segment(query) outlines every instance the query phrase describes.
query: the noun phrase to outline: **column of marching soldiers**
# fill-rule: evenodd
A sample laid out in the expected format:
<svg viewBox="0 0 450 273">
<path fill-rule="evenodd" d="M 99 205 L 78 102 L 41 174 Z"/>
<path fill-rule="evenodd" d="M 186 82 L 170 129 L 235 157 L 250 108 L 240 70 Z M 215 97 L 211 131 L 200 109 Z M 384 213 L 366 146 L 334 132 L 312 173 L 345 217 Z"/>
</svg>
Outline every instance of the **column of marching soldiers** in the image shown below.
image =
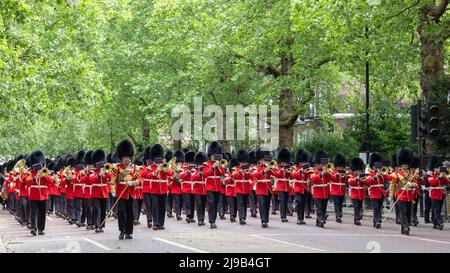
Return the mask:
<svg viewBox="0 0 450 273">
<path fill-rule="evenodd" d="M 272 215 L 279 208 L 282 223 L 288 222 L 287 217 L 296 211 L 298 225 L 306 225 L 305 218 L 311 218 L 311 213 L 316 213 L 316 226 L 323 228 L 327 220 L 327 206 L 329 198 L 334 203 L 335 222 L 342 223 L 344 198 L 348 189 L 354 210 L 354 225 L 360 225 L 363 214 L 363 204 L 367 190 L 373 209 L 373 226 L 377 229 L 381 228 L 383 203 L 387 198 L 392 205 L 388 213 L 395 209 L 396 222 L 401 225 L 401 234 L 409 234 L 410 226 L 418 225 L 417 210 L 420 196 L 425 194 L 425 223 L 430 222 L 430 210 L 434 229 L 443 229 L 442 209 L 449 183 L 448 170 L 443 166 L 439 157 L 431 156 L 426 170 L 419 170 L 419 159 L 409 148 L 402 148 L 392 156 L 390 166 L 383 166 L 383 156 L 378 152 L 371 153 L 367 166 L 360 157 L 351 159 L 348 167 L 345 156 L 339 153 L 329 161 L 327 153 L 322 149 L 313 154 L 300 148 L 295 153 L 295 162 L 291 162 L 291 153 L 287 148 L 277 151 L 277 159 L 273 159 L 270 152 L 258 149 L 252 151 L 238 150 L 234 158 L 230 153 L 223 153 L 220 143 L 216 141 L 209 144 L 206 152 L 183 151 L 165 152 L 162 145 L 156 144 L 146 148 L 142 157 L 134 158 L 134 146 L 129 140 L 122 140 L 117 146 L 115 152 L 107 155 L 101 149 L 85 152 L 81 150 L 74 155 L 60 155 L 53 161 L 46 158 L 43 152 L 39 150 L 20 156 L 2 165 L 1 173 L 3 209 L 8 208 L 21 225 L 28 227 L 33 235 L 44 235 L 46 213 L 56 211 L 56 215 L 74 225 L 101 233 L 108 217 L 118 218 L 119 239 L 131 239 L 134 225 L 138 225 L 141 211 L 145 212 L 148 228 L 163 230 L 166 216 L 173 217 L 173 210 L 179 222 L 184 211 L 186 223 L 195 223 L 195 214 L 199 226 L 205 225 L 205 211 L 209 212 L 208 219 L 211 229 L 217 228 L 216 218 L 225 219 L 225 210 L 229 211 L 230 221 L 245 225 L 249 206 L 252 217 L 257 217 L 258 210 L 262 228 L 268 228 L 270 207 L 272 202 Z"/>
</svg>

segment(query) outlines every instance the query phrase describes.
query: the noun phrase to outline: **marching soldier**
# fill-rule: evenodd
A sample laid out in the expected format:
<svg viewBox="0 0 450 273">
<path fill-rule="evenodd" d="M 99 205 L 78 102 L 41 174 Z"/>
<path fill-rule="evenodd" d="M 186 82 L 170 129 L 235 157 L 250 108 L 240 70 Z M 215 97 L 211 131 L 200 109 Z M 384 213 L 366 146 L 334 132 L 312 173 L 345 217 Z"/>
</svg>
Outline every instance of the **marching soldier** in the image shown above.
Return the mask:
<svg viewBox="0 0 450 273">
<path fill-rule="evenodd" d="M 272 191 L 273 190 L 271 177 L 272 173 L 273 173 L 271 169 L 277 166 L 274 164 L 272 164 L 272 168 L 268 165 L 272 160 L 270 156 L 268 151 L 261 150 L 259 147 L 256 151 L 256 157 L 258 161 L 256 170 L 253 174 L 254 186 L 260 212 L 260 216 L 261 224 L 263 228 L 267 228 L 269 221 L 270 203 L 271 199 Z"/>
<path fill-rule="evenodd" d="M 238 209 L 238 202 L 236 197 L 235 184 L 232 177 L 232 173 L 236 172 L 236 167 L 239 166 L 239 162 L 236 158 L 232 158 L 229 163 L 228 169 L 230 170 L 226 173 L 226 178 L 224 179 L 225 187 L 225 194 L 229 208 L 230 218 L 230 222 L 236 222 L 236 218 Z"/>
<path fill-rule="evenodd" d="M 196 172 L 196 166 L 194 163 L 195 152 L 191 151 L 187 151 L 185 155 L 185 161 L 186 165 L 184 169 L 179 176 L 179 180 L 181 184 L 181 189 L 183 196 L 183 201 L 186 214 L 186 223 L 195 223 L 194 217 L 195 205 L 195 197 L 193 193 L 193 185 L 194 187 L 193 177 Z"/>
<path fill-rule="evenodd" d="M 91 150 L 86 153 L 84 159 L 85 167 L 80 181 L 83 186 L 82 212 L 81 217 L 81 223 L 84 227 L 86 221 L 86 230 L 94 230 L 93 219 L 93 213 L 91 193 L 92 193 L 92 186 L 91 182 L 89 178 L 91 171 L 93 168 L 92 153 L 94 152 Z"/>
<path fill-rule="evenodd" d="M 207 153 L 209 160 L 204 166 L 203 175 L 205 183 L 207 195 L 208 205 L 208 214 L 210 226 L 211 229 L 217 228 L 215 223 L 217 218 L 218 210 L 218 204 L 222 189 L 222 180 L 225 174 L 225 170 L 223 165 L 219 163 L 222 159 L 222 148 L 219 142 L 215 141 L 208 146 Z"/>
<path fill-rule="evenodd" d="M 397 163 L 400 168 L 401 169 L 391 174 L 391 184 L 389 190 L 389 194 L 391 195 L 391 199 L 394 199 L 394 195 L 398 205 L 401 227 L 401 233 L 404 234 L 409 235 L 410 230 L 409 225 L 411 225 L 409 216 L 411 212 L 413 196 L 413 185 L 410 181 L 412 178 L 409 168 L 412 160 L 413 154 L 411 150 L 407 148 L 401 148 L 397 154 Z"/>
<path fill-rule="evenodd" d="M 151 147 L 150 152 L 150 158 L 154 164 L 150 168 L 149 174 L 145 178 L 149 180 L 150 190 L 151 195 L 153 226 L 153 230 L 164 230 L 165 214 L 168 189 L 169 182 L 172 182 L 172 177 L 173 173 L 169 168 L 169 163 L 165 162 L 163 157 L 164 149 L 160 144 L 156 144 Z"/>
<path fill-rule="evenodd" d="M 309 191 L 308 178 L 309 174 L 312 170 L 308 162 L 308 152 L 302 149 L 298 149 L 296 152 L 296 155 L 295 159 L 297 164 L 295 170 L 291 175 L 292 186 L 295 196 L 296 207 L 297 213 L 297 225 L 305 225 L 304 216 L 306 199 L 306 195 Z"/>
<path fill-rule="evenodd" d="M 134 188 L 134 193 L 133 191 L 135 201 L 134 208 L 134 213 L 135 211 L 134 218 L 134 225 L 139 225 L 140 223 L 139 219 L 142 211 L 143 199 L 143 189 L 142 184 L 140 179 L 138 179 L 139 183 Z M 137 158 L 134 162 L 134 163 L 137 167 L 138 170 L 139 168 L 139 172 L 142 170 L 143 162 L 141 159 Z"/>
<path fill-rule="evenodd" d="M 373 226 L 378 229 L 382 228 L 381 227 L 382 219 L 382 214 L 383 202 L 386 195 L 385 186 L 385 182 L 389 179 L 387 173 L 382 173 L 381 169 L 383 162 L 383 156 L 379 153 L 375 152 L 370 154 L 369 161 L 369 165 L 371 170 L 367 177 L 366 182 L 366 186 L 368 186 L 369 194 L 373 209 Z"/>
<path fill-rule="evenodd" d="M 139 183 L 136 181 L 138 172 L 136 171 L 136 167 L 131 162 L 134 155 L 134 146 L 129 140 L 123 140 L 116 146 L 117 157 L 123 162 L 116 166 L 113 170 L 111 181 L 113 184 L 111 191 L 113 195 L 117 197 L 118 215 L 118 224 L 120 233 L 119 240 L 128 239 L 132 239 L 134 223 L 134 210 L 133 187 Z"/>
<path fill-rule="evenodd" d="M 74 166 L 75 170 L 75 175 L 72 180 L 74 201 L 74 216 L 75 224 L 79 227 L 87 226 L 81 221 L 82 208 L 84 191 L 83 190 L 85 185 L 81 182 L 84 181 L 84 165 L 85 151 L 81 150 L 75 154 L 76 161 L 76 165 Z"/>
<path fill-rule="evenodd" d="M 278 162 L 279 164 L 276 169 L 271 170 L 272 174 L 274 178 L 274 187 L 278 194 L 280 205 L 280 215 L 282 223 L 288 222 L 287 215 L 288 205 L 288 201 L 290 189 L 290 173 L 288 169 L 290 168 L 290 151 L 287 149 L 281 149 L 278 154 Z"/>
<path fill-rule="evenodd" d="M 179 180 L 180 173 L 183 171 L 185 159 L 185 155 L 183 151 L 178 150 L 173 154 L 176 159 L 175 164 L 177 165 L 172 167 L 176 170 L 171 170 L 174 172 L 173 175 L 173 182 L 169 185 L 169 190 L 172 196 L 174 207 L 176 217 L 177 221 L 183 220 L 182 219 L 181 215 L 182 209 L 182 203 L 183 205 L 182 194 L 181 183 Z"/>
<path fill-rule="evenodd" d="M 419 222 L 417 214 L 418 210 L 418 205 L 420 201 L 421 193 L 421 187 L 424 186 L 423 172 L 420 169 L 420 160 L 418 156 L 413 156 L 413 158 L 411 164 L 411 172 L 415 174 L 414 178 L 411 182 L 414 184 L 414 188 L 412 206 L 412 216 L 411 214 L 412 222 L 413 226 L 418 226 Z"/>
<path fill-rule="evenodd" d="M 251 170 L 249 164 L 249 155 L 247 151 L 242 149 L 237 152 L 237 156 L 236 158 L 239 164 L 231 174 L 232 181 L 235 186 L 236 200 L 237 198 L 239 217 L 239 224 L 243 225 L 246 224 L 246 218 L 249 196 L 251 189 Z"/>
<path fill-rule="evenodd" d="M 318 150 L 314 155 L 315 171 L 310 176 L 312 187 L 312 196 L 314 200 L 314 206 L 315 204 L 317 218 L 316 219 L 316 226 L 323 228 L 326 222 L 327 218 L 327 212 L 326 214 L 328 200 L 329 196 L 329 184 L 332 178 L 331 173 L 325 169 L 327 167 L 324 165 L 328 164 L 328 156 L 326 152 L 322 150 Z"/>
<path fill-rule="evenodd" d="M 345 169 L 346 159 L 344 155 L 338 152 L 333 158 L 333 163 L 334 169 L 331 174 L 332 176 L 330 186 L 330 194 L 333 200 L 334 207 L 336 218 L 336 222 L 342 223 L 343 211 L 342 209 L 345 197 L 347 182 L 347 177 Z"/>
<path fill-rule="evenodd" d="M 66 163 L 67 167 L 63 174 L 66 184 L 66 193 L 67 205 L 68 223 L 71 225 L 76 223 L 75 208 L 74 188 L 75 188 L 74 184 L 76 177 L 76 171 L 74 168 L 76 162 L 74 157 L 73 157 L 69 155 L 66 159 Z"/>
<path fill-rule="evenodd" d="M 204 167 L 208 159 L 207 155 L 203 152 L 197 152 L 194 158 L 194 161 L 197 166 L 197 171 L 193 175 L 192 179 L 193 183 L 193 192 L 195 199 L 196 208 L 198 225 L 201 226 L 205 225 L 204 221 L 205 217 L 205 211 L 207 200 L 207 194 L 205 184 L 205 180 L 203 172 L 204 172 Z"/>
<path fill-rule="evenodd" d="M 349 179 L 348 183 L 350 187 L 349 190 L 349 194 L 353 204 L 354 210 L 354 224 L 359 226 L 361 224 L 363 203 L 365 198 L 365 193 L 366 189 L 365 188 L 366 174 L 364 173 L 365 167 L 364 161 L 358 157 L 352 159 L 350 163 L 350 167 L 352 174 Z"/>
<path fill-rule="evenodd" d="M 227 213 L 228 207 L 227 199 L 225 195 L 226 187 L 225 188 L 225 183 L 222 183 L 221 192 L 219 199 L 218 206 L 218 211 L 219 217 L 221 220 L 225 220 L 226 219 L 225 214 Z M 226 162 L 229 162 L 231 159 L 228 154 L 229 153 L 222 153 L 224 160 L 226 160 Z M 225 174 L 229 173 L 226 170 Z M 225 179 L 225 177 L 222 178 Z"/>
<path fill-rule="evenodd" d="M 167 196 L 166 205 L 167 216 L 168 218 L 172 218 L 173 216 L 173 197 L 170 191 L 170 186 L 169 189 Z M 170 162 L 174 155 L 173 151 L 169 150 L 165 152 L 165 162 Z"/>
<path fill-rule="evenodd" d="M 390 200 L 389 204 L 393 204 L 395 210 L 396 220 L 396 224 L 401 224 L 400 218 L 400 214 L 398 204 L 398 202 L 396 202 L 395 196 L 394 194 L 392 199 L 390 196 L 392 195 L 389 193 L 389 197 L 388 199 Z M 391 169 L 393 174 L 399 170 L 397 160 L 397 153 L 396 153 L 391 156 L 390 163 Z M 388 184 L 391 185 L 392 183 Z M 391 179 L 390 180 L 391 182 Z M 389 192 L 389 189 L 388 190 Z"/>
<path fill-rule="evenodd" d="M 449 180 L 446 174 L 447 170 L 445 169 L 448 167 L 441 167 L 441 160 L 436 156 L 431 156 L 429 160 L 429 168 L 432 172 L 428 177 L 429 189 L 431 201 L 433 212 L 433 228 L 443 230 L 443 226 L 444 227 L 441 214 L 444 201 L 446 197 L 445 187 L 449 185 Z"/>
<path fill-rule="evenodd" d="M 151 158 L 150 150 L 151 146 L 145 147 L 143 161 L 144 159 L 144 165 L 139 174 L 140 179 L 142 186 L 143 197 L 144 203 L 144 207 L 147 220 L 147 227 L 152 228 L 153 223 L 152 202 L 150 186 L 150 178 L 153 172 L 157 167 L 153 165 L 153 161 Z M 162 153 L 157 156 L 162 158 Z"/>
<path fill-rule="evenodd" d="M 44 235 L 46 216 L 46 205 L 48 197 L 48 187 L 52 185 L 53 181 L 49 175 L 48 169 L 44 168 L 45 160 L 45 156 L 43 152 L 38 150 L 31 153 L 30 161 L 32 170 L 28 173 L 24 174 L 22 178 L 29 187 L 30 213 L 31 227 L 31 233 L 33 236 L 40 235 Z"/>
<path fill-rule="evenodd" d="M 108 199 L 108 194 L 109 182 L 111 178 L 111 170 L 107 171 L 106 172 L 104 163 L 105 161 L 105 152 L 99 148 L 92 153 L 92 161 L 94 165 L 94 169 L 89 176 L 89 184 L 92 185 L 92 193 L 93 219 L 93 223 L 95 227 L 95 233 L 103 233 L 103 228 L 102 224 L 105 220 L 106 216 L 106 203 Z"/>
<path fill-rule="evenodd" d="M 257 204 L 256 191 L 254 187 L 254 180 L 253 180 L 251 185 L 251 189 L 249 197 L 250 197 L 250 207 L 251 217 L 256 218 L 257 216 Z M 257 165 L 257 162 L 256 151 L 253 150 L 249 152 L 249 158 L 250 168 L 251 170 L 255 170 Z"/>
</svg>

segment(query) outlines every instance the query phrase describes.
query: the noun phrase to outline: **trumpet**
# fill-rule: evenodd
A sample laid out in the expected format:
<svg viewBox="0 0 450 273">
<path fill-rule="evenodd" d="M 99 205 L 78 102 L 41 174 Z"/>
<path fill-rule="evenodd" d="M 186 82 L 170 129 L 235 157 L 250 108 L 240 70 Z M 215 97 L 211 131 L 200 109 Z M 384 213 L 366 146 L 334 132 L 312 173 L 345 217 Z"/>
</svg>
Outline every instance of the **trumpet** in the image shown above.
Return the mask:
<svg viewBox="0 0 450 273">
<path fill-rule="evenodd" d="M 380 170 L 383 175 L 389 174 L 389 169 L 385 166 L 383 166 Z"/>
<path fill-rule="evenodd" d="M 13 172 L 18 173 L 21 169 L 25 168 L 26 164 L 26 163 L 25 159 L 22 159 L 20 160 L 15 164 L 13 168 Z"/>
<path fill-rule="evenodd" d="M 226 168 L 228 164 L 228 161 L 226 159 L 222 159 L 221 161 L 220 159 L 219 166 L 222 168 Z"/>
<path fill-rule="evenodd" d="M 266 165 L 272 169 L 276 168 L 277 166 L 277 161 L 273 159 L 274 160 L 272 160 Z"/>
<path fill-rule="evenodd" d="M 328 163 L 326 166 L 327 171 L 331 172 L 334 168 L 335 168 L 333 163 Z"/>
<path fill-rule="evenodd" d="M 164 162 L 159 166 L 160 170 L 167 171 L 169 170 L 170 166 L 170 164 L 166 162 Z"/>
<path fill-rule="evenodd" d="M 113 169 L 113 165 L 110 163 L 106 163 L 103 168 L 103 171 L 106 173 L 108 173 L 112 171 Z"/>
<path fill-rule="evenodd" d="M 41 177 L 45 177 L 45 176 L 49 175 L 50 172 L 48 168 L 44 167 L 39 170 L 39 174 Z"/>
</svg>

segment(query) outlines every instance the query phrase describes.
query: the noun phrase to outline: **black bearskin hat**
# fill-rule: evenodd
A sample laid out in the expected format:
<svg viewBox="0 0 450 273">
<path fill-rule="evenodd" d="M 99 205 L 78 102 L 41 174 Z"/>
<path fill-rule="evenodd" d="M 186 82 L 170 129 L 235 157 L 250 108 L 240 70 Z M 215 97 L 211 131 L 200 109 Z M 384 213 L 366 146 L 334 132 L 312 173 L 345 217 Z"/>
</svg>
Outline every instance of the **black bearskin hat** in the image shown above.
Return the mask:
<svg viewBox="0 0 450 273">
<path fill-rule="evenodd" d="M 76 161 L 75 165 L 76 164 L 84 164 L 85 151 L 84 150 L 80 150 L 78 151 L 77 151 L 74 157 Z"/>
<path fill-rule="evenodd" d="M 440 157 L 436 156 L 435 157 L 434 155 L 429 158 L 428 167 L 429 170 L 432 170 L 441 166 L 441 161 Z"/>
<path fill-rule="evenodd" d="M 156 158 L 163 158 L 164 156 L 164 149 L 162 145 L 159 144 L 155 144 L 151 146 L 150 153 L 150 159 L 153 160 Z"/>
<path fill-rule="evenodd" d="M 253 150 L 249 152 L 249 163 L 253 165 L 256 165 L 258 160 L 257 161 L 256 152 L 257 151 Z"/>
<path fill-rule="evenodd" d="M 176 156 L 176 161 L 177 163 L 184 162 L 185 160 L 185 153 L 183 151 L 179 150 L 177 150 L 174 154 L 175 158 Z"/>
<path fill-rule="evenodd" d="M 75 158 L 70 155 L 68 156 L 67 157 L 65 162 L 66 166 L 70 166 L 72 167 L 76 165 L 76 161 Z"/>
<path fill-rule="evenodd" d="M 151 146 L 147 146 L 144 151 L 143 158 L 143 160 L 150 160 L 150 154 Z"/>
<path fill-rule="evenodd" d="M 350 167 L 352 171 L 356 171 L 357 170 L 362 171 L 366 168 L 365 167 L 364 161 L 359 157 L 355 157 L 357 158 L 353 158 L 350 163 Z"/>
<path fill-rule="evenodd" d="M 322 149 L 318 150 L 314 155 L 314 157 L 313 162 L 317 164 L 321 164 L 321 160 L 324 159 L 328 158 L 328 154 Z"/>
<path fill-rule="evenodd" d="M 398 166 L 407 165 L 409 166 L 411 162 L 413 156 L 413 152 L 408 148 L 402 148 L 398 151 L 397 156 L 397 162 Z"/>
<path fill-rule="evenodd" d="M 186 154 L 189 150 L 189 148 L 183 148 L 182 151 Z"/>
<path fill-rule="evenodd" d="M 383 162 L 383 157 L 380 153 L 376 152 L 374 152 L 370 154 L 369 159 L 369 166 L 372 167 L 373 167 L 376 162 Z"/>
<path fill-rule="evenodd" d="M 144 164 L 142 160 L 138 158 L 134 160 L 133 164 L 140 166 L 142 166 Z"/>
<path fill-rule="evenodd" d="M 174 155 L 173 151 L 169 150 L 167 150 L 165 154 L 165 158 L 166 162 L 170 161 L 174 156 Z"/>
<path fill-rule="evenodd" d="M 214 154 L 221 154 L 222 152 L 222 148 L 221 144 L 218 141 L 214 141 L 208 146 L 207 151 L 207 156 L 209 157 Z"/>
<path fill-rule="evenodd" d="M 49 161 L 46 165 L 46 167 L 50 170 L 54 170 L 54 169 L 56 165 L 55 166 L 55 162 L 51 161 Z"/>
<path fill-rule="evenodd" d="M 249 154 L 246 150 L 242 149 L 241 149 L 239 150 L 238 150 L 236 158 L 239 163 L 248 163 L 249 161 Z"/>
<path fill-rule="evenodd" d="M 397 161 L 397 155 L 396 153 L 392 155 L 390 160 L 390 164 L 392 168 L 396 167 L 398 166 Z"/>
<path fill-rule="evenodd" d="M 203 152 L 197 152 L 194 158 L 194 160 L 195 164 L 200 165 L 207 161 L 208 161 L 207 155 Z"/>
<path fill-rule="evenodd" d="M 420 167 L 420 160 L 418 156 L 413 156 L 413 157 L 410 164 L 410 168 L 411 168 L 415 169 Z"/>
<path fill-rule="evenodd" d="M 93 163 L 92 156 L 93 150 L 90 150 L 85 153 L 84 161 L 86 165 L 92 165 Z"/>
<path fill-rule="evenodd" d="M 333 158 L 332 162 L 335 167 L 345 167 L 346 161 L 346 159 L 344 155 L 340 153 L 337 153 Z"/>
<path fill-rule="evenodd" d="M 116 148 L 116 154 L 119 160 L 120 160 L 125 157 L 130 157 L 131 159 L 134 155 L 134 146 L 129 140 L 125 139 L 118 143 L 117 147 Z"/>
<path fill-rule="evenodd" d="M 92 153 L 91 161 L 92 159 L 92 164 L 95 164 L 101 162 L 105 162 L 105 152 L 99 148 Z"/>
<path fill-rule="evenodd" d="M 302 149 L 297 149 L 296 153 L 295 160 L 297 164 L 303 162 L 308 162 L 308 156 L 309 158 L 307 151 Z"/>
<path fill-rule="evenodd" d="M 285 149 L 281 149 L 278 153 L 277 158 L 278 156 L 278 160 L 281 164 L 281 162 L 287 163 L 290 163 L 290 151 L 288 149 L 284 148 Z"/>
<path fill-rule="evenodd" d="M 185 155 L 185 162 L 188 163 L 194 163 L 195 152 L 191 151 L 188 151 Z"/>
<path fill-rule="evenodd" d="M 260 146 L 258 149 L 257 147 L 256 154 L 256 158 L 258 161 L 262 159 L 264 159 L 265 156 L 269 156 L 270 154 L 270 152 L 269 151 L 265 151 L 261 150 Z"/>
<path fill-rule="evenodd" d="M 232 158 L 229 163 L 229 166 L 228 166 L 230 169 L 239 165 L 239 163 L 237 159 L 238 158 Z"/>
<path fill-rule="evenodd" d="M 30 161 L 31 165 L 30 167 L 35 164 L 40 163 L 44 165 L 45 163 L 45 155 L 42 151 L 38 150 L 33 152 L 32 152 L 30 157 Z"/>
</svg>

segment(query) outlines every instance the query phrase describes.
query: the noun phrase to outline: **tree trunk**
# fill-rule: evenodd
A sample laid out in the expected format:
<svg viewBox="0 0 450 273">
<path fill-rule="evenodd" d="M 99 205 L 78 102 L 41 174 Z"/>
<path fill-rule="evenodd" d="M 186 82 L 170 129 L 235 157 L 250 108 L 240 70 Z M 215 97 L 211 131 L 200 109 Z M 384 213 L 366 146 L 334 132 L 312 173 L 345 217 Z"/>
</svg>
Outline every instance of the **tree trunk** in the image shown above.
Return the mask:
<svg viewBox="0 0 450 273">
<path fill-rule="evenodd" d="M 175 151 L 180 150 L 182 149 L 181 140 L 173 140 L 173 150 Z"/>
<path fill-rule="evenodd" d="M 280 125 L 279 130 L 279 149 L 281 149 L 285 148 L 289 149 L 292 147 L 293 143 L 294 126 L 290 124 L 286 125 Z"/>
<path fill-rule="evenodd" d="M 431 26 L 435 23 L 439 23 L 439 17 L 431 17 L 432 8 L 428 8 L 422 9 L 421 14 L 420 22 L 418 27 L 418 31 L 420 36 L 421 50 L 421 70 L 420 83 L 422 91 L 422 97 L 425 103 L 430 102 L 433 94 L 432 85 L 433 81 L 439 77 L 444 73 L 444 64 L 445 56 L 444 47 L 445 37 L 448 34 L 436 32 Z M 438 154 L 438 145 L 437 140 L 426 138 L 425 143 L 425 156 L 436 154 Z"/>
<path fill-rule="evenodd" d="M 289 149 L 292 147 L 293 143 L 294 125 L 298 117 L 298 113 L 294 107 L 294 97 L 293 93 L 291 89 L 286 89 L 282 91 L 279 100 L 280 115 L 279 138 L 279 149 L 287 148 Z"/>
</svg>

